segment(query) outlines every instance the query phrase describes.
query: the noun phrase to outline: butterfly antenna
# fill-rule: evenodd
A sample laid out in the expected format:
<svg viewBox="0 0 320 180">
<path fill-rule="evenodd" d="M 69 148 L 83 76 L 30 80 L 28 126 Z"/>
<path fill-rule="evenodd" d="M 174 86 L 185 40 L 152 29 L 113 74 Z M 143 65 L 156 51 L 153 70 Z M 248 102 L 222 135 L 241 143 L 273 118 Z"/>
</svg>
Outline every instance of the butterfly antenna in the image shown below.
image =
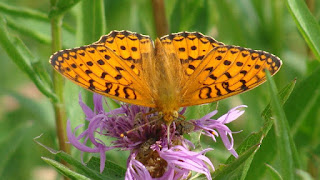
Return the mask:
<svg viewBox="0 0 320 180">
<path fill-rule="evenodd" d="M 146 122 L 146 123 L 136 127 L 132 129 L 120 134 L 120 137 L 123 138 L 123 137 L 128 135 L 130 133 L 135 131 L 140 128 L 145 127 L 143 126 L 149 125 L 159 120 L 161 118 L 157 118 L 149 122 Z"/>
</svg>

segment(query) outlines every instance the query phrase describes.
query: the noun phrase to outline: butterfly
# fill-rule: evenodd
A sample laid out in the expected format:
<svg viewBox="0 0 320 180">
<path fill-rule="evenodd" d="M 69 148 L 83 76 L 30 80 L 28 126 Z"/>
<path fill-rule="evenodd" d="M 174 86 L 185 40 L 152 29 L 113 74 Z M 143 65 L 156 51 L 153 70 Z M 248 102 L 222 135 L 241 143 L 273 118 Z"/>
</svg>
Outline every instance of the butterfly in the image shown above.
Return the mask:
<svg viewBox="0 0 320 180">
<path fill-rule="evenodd" d="M 95 43 L 77 48 L 61 50 L 53 54 L 50 58 L 50 62 L 54 69 L 75 83 L 89 90 L 123 102 L 154 108 L 162 114 L 163 121 L 169 126 L 173 120 L 178 118 L 178 111 L 180 107 L 184 107 L 214 102 L 235 95 L 245 92 L 254 88 L 266 81 L 266 69 L 273 75 L 279 70 L 282 64 L 281 60 L 274 55 L 267 52 L 230 45 L 226 45 L 198 32 L 184 32 L 174 33 L 158 38 L 153 42 L 149 36 L 127 31 L 111 31 L 108 35 L 104 35 Z"/>
</svg>

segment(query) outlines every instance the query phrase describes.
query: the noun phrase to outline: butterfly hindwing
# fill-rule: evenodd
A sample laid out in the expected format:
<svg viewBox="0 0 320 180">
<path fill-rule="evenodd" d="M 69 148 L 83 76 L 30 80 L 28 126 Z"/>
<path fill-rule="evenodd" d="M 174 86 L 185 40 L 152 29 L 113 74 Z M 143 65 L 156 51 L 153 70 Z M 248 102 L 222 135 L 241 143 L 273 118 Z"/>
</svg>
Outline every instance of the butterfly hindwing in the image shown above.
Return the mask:
<svg viewBox="0 0 320 180">
<path fill-rule="evenodd" d="M 266 78 L 265 70 L 269 70 L 273 76 L 279 69 L 282 63 L 279 58 L 269 53 L 263 51 L 259 51 L 243 48 L 236 46 L 220 46 L 211 51 L 204 59 L 186 83 L 187 85 L 184 90 L 183 103 L 181 106 L 187 106 L 212 102 L 220 100 L 246 91 L 252 89 L 265 82 Z"/>
<path fill-rule="evenodd" d="M 143 88 L 146 85 L 140 79 L 138 71 L 140 71 L 139 66 L 131 67 L 132 65 L 136 64 L 136 61 L 129 61 L 120 57 L 123 53 L 119 55 L 109 47 L 101 44 L 94 44 L 86 46 L 78 48 L 63 50 L 53 54 L 50 60 L 51 63 L 54 68 L 63 75 L 79 85 L 94 92 L 110 97 L 114 99 L 129 103 L 152 107 L 154 106 L 151 96 L 147 89 Z M 140 46 L 137 46 L 137 51 L 140 50 Z"/>
</svg>

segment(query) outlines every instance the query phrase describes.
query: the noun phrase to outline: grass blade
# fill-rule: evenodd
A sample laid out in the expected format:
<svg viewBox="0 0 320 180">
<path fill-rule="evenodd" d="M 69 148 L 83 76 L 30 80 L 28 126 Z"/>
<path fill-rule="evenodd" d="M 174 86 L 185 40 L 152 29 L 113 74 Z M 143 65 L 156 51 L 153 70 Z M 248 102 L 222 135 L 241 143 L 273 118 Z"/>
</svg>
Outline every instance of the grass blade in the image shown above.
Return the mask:
<svg viewBox="0 0 320 180">
<path fill-rule="evenodd" d="M 43 160 L 50 165 L 57 169 L 57 171 L 64 175 L 65 176 L 71 179 L 78 180 L 90 180 L 90 179 L 80 174 L 73 171 L 67 167 L 60 163 L 54 160 L 44 157 L 42 157 Z"/>
<path fill-rule="evenodd" d="M 45 95 L 50 98 L 54 101 L 57 101 L 56 95 L 52 93 L 49 89 L 40 79 L 36 74 L 33 69 L 30 63 L 32 61 L 26 57 L 30 57 L 31 56 L 25 52 L 29 52 L 29 51 L 26 46 L 22 46 L 20 43 L 18 47 L 16 42 L 14 42 L 12 37 L 9 34 L 7 30 L 6 25 L 4 18 L 0 15 L 0 43 L 5 51 L 6 51 L 8 55 L 12 60 L 22 71 L 26 73 L 29 77 L 35 84 L 40 91 Z"/>
<path fill-rule="evenodd" d="M 277 94 L 277 89 L 275 84 L 271 77 L 270 73 L 267 70 L 267 77 L 269 86 L 269 90 L 271 94 L 271 104 L 272 110 L 274 117 L 274 122 L 275 130 L 277 145 L 279 152 L 280 159 L 281 175 L 282 177 L 286 177 L 288 179 L 294 179 L 295 177 L 295 166 L 293 158 L 294 154 L 293 149 L 295 148 L 293 142 L 293 141 L 289 132 L 289 126 L 284 112 L 281 105 L 279 98 Z"/>
<path fill-rule="evenodd" d="M 311 13 L 308 8 L 304 0 L 287 0 L 287 5 L 290 12 L 292 16 L 295 21 L 298 28 L 312 51 L 319 61 L 320 61 L 320 27 L 317 21 Z"/>
</svg>

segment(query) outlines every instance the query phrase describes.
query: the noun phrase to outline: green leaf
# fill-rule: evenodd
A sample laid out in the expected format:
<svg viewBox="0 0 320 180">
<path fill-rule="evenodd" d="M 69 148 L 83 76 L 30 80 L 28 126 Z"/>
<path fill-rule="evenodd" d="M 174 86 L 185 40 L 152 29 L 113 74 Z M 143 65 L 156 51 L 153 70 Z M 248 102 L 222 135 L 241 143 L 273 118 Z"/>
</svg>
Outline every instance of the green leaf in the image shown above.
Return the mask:
<svg viewBox="0 0 320 180">
<path fill-rule="evenodd" d="M 43 160 L 50 165 L 57 169 L 58 171 L 59 172 L 65 176 L 71 179 L 78 180 L 90 180 L 89 178 L 85 176 L 75 172 L 70 169 L 62 164 L 54 160 L 44 157 L 42 157 Z"/>
<path fill-rule="evenodd" d="M 261 115 L 265 120 L 263 128 L 261 129 L 259 133 L 255 133 L 251 135 L 247 138 L 249 141 L 249 138 L 259 140 L 259 137 L 263 139 L 261 147 L 255 156 L 251 165 L 251 167 L 248 172 L 247 178 L 250 179 L 260 176 L 264 173 L 266 169 L 265 167 L 265 163 L 270 162 L 270 164 L 276 155 L 277 148 L 274 144 L 275 140 L 274 133 L 274 129 L 272 128 L 274 123 L 271 112 L 271 104 L 268 104 L 264 110 L 261 114 Z M 279 95 L 281 99 L 281 104 L 283 105 L 288 104 L 288 99 L 292 96 L 291 94 L 294 90 L 295 85 L 297 80 L 293 80 L 293 81 L 284 87 L 279 93 Z M 239 149 L 242 145 L 240 145 Z"/>
<path fill-rule="evenodd" d="M 124 179 L 124 177 L 126 170 L 122 167 L 110 161 L 106 160 L 105 164 L 105 168 L 103 172 L 102 173 L 104 176 L 109 178 L 110 179 Z M 99 171 L 100 167 L 100 159 L 96 157 L 91 157 L 91 158 L 87 164 L 88 167 L 95 170 Z"/>
<path fill-rule="evenodd" d="M 49 13 L 49 17 L 50 19 L 54 17 L 60 16 L 61 15 L 70 9 L 80 1 L 81 0 L 51 0 L 51 9 Z"/>
<path fill-rule="evenodd" d="M 62 159 L 68 163 L 69 164 L 73 166 L 78 170 L 82 172 L 88 177 L 94 179 L 103 179 L 102 176 L 98 172 L 87 167 L 77 160 L 72 157 L 68 154 L 62 151 L 57 151 L 51 148 L 44 145 L 37 140 L 43 135 L 37 136 L 39 137 L 34 138 L 34 141 L 39 145 L 43 147 L 51 153 L 58 157 L 58 158 Z"/>
<path fill-rule="evenodd" d="M 241 144 L 236 150 L 237 152 L 240 156 L 249 149 L 253 147 L 257 146 L 257 144 L 262 144 L 264 139 L 267 135 L 273 124 L 273 120 L 271 118 L 271 114 L 270 103 L 265 109 L 262 114 L 263 117 L 265 117 L 265 122 L 263 126 L 259 132 L 255 133 L 253 133 L 244 140 Z M 279 92 L 279 96 L 281 97 L 281 103 L 284 104 L 290 95 L 293 90 L 296 81 L 294 80 L 286 86 Z M 252 161 L 256 151 L 254 151 L 254 152 L 244 163 L 242 171 L 234 172 L 231 173 L 234 174 L 238 173 L 237 177 L 241 177 L 243 180 L 246 176 L 248 171 L 251 166 Z M 227 165 L 231 163 L 236 160 L 233 156 L 230 156 L 226 162 Z"/>
<path fill-rule="evenodd" d="M 29 26 L 22 25 L 18 22 L 17 24 L 16 21 L 12 20 L 12 18 L 8 18 L 6 19 L 7 21 L 8 27 L 20 33 L 21 34 L 28 36 L 36 40 L 41 43 L 46 44 L 50 44 L 51 42 L 51 41 L 50 37 L 40 33 L 38 29 L 35 29 Z"/>
<path fill-rule="evenodd" d="M 243 26 L 240 24 L 242 20 L 236 13 L 233 8 L 232 8 L 235 2 L 233 1 L 215 1 L 214 4 L 215 4 L 215 8 L 220 16 L 217 23 L 218 32 L 222 33 L 220 34 L 219 35 L 219 39 L 223 39 L 237 44 L 246 44 L 244 43 L 245 41 L 244 36 L 245 32 L 243 32 L 243 28 L 238 28 Z"/>
<path fill-rule="evenodd" d="M 294 136 L 298 129 L 299 128 L 300 128 L 304 121 L 310 121 L 309 119 L 305 119 L 311 110 L 313 106 L 319 106 L 316 104 L 320 104 L 317 101 L 319 94 L 320 82 L 319 76 L 320 72 L 320 66 L 317 66 L 319 67 L 315 70 L 307 77 L 299 83 L 293 92 L 291 97 L 288 99 L 288 103 L 284 106 L 284 109 L 286 113 L 287 118 L 290 120 L 291 132 L 293 136 Z"/>
<path fill-rule="evenodd" d="M 10 134 L 8 134 L 0 140 L 0 147 L 1 145 L 0 152 L 0 177 L 2 177 L 3 171 L 4 170 L 7 163 L 9 163 L 10 158 L 12 157 L 15 152 L 19 147 L 26 134 L 27 134 L 29 129 L 31 128 L 32 124 L 31 122 L 24 122 L 26 123 L 22 123 L 15 128 L 11 130 Z"/>
<path fill-rule="evenodd" d="M 304 0 L 287 0 L 287 5 L 290 12 L 292 16 L 295 21 L 298 28 L 312 51 L 319 61 L 320 61 L 320 27 L 317 21 L 313 15 L 312 15 L 307 6 Z"/>
<path fill-rule="evenodd" d="M 88 0 L 83 0 L 81 3 L 81 8 L 79 12 L 77 13 L 78 17 L 78 27 L 77 31 L 79 40 L 79 45 L 88 44 L 90 44 L 96 41 L 98 41 L 99 38 L 106 33 L 106 24 L 104 6 L 104 1 L 102 0 L 94 0 L 96 1 Z"/>
<path fill-rule="evenodd" d="M 269 88 L 271 95 L 271 104 L 272 110 L 274 117 L 275 133 L 276 135 L 277 147 L 279 151 L 280 160 L 281 176 L 290 179 L 294 179 L 296 166 L 294 160 L 294 152 L 295 146 L 293 143 L 293 141 L 289 132 L 289 126 L 284 112 L 281 106 L 281 104 L 278 95 L 276 86 L 274 82 L 271 77 L 270 73 L 267 70 L 267 76 L 269 87 Z"/>
<path fill-rule="evenodd" d="M 170 17 L 170 32 L 176 32 L 188 30 L 194 30 L 201 31 L 207 28 L 208 22 L 208 17 L 203 15 L 207 15 L 208 2 L 207 0 L 193 1 L 191 1 L 177 0 L 173 8 L 172 13 Z M 188 17 L 189 18 L 184 18 L 184 17 Z"/>
<path fill-rule="evenodd" d="M 278 171 L 271 166 L 272 165 L 266 164 L 267 170 L 269 170 L 270 173 L 273 180 L 283 180 L 283 179 Z"/>
<path fill-rule="evenodd" d="M 190 28 L 191 31 L 199 31 L 205 33 L 206 33 L 208 29 L 209 19 L 209 9 L 208 0 L 202 0 L 201 2 L 200 0 L 198 4 L 201 5 L 196 9 L 193 22 L 192 21 L 192 26 Z"/>
<path fill-rule="evenodd" d="M 260 145 L 259 144 L 255 144 L 257 145 L 251 147 L 240 155 L 239 157 L 230 163 L 226 165 L 221 165 L 218 170 L 214 173 L 214 178 L 212 178 L 216 180 L 223 179 L 239 179 L 241 178 L 243 169 L 247 169 L 249 167 L 245 167 L 248 165 L 242 165 L 248 160 L 252 161 L 251 160 L 256 151 L 259 149 Z"/>
<path fill-rule="evenodd" d="M 21 17 L 34 19 L 42 21 L 44 21 L 48 22 L 49 20 L 47 16 L 47 14 L 43 13 L 42 12 L 31 9 L 25 8 L 26 7 L 21 7 L 11 6 L 4 3 L 0 2 L 0 12 L 10 15 L 14 16 L 15 17 Z"/>
<path fill-rule="evenodd" d="M 11 16 L 14 18 L 20 17 L 25 18 L 36 20 L 38 21 L 50 23 L 50 21 L 47 14 L 36 10 L 23 7 L 11 6 L 0 2 L 0 12 L 7 15 Z M 62 24 L 64 25 L 62 25 L 64 29 L 70 32 L 74 32 L 74 30 L 72 27 L 65 23 Z M 7 24 L 11 27 L 14 26 L 16 26 L 20 27 L 20 26 L 16 24 L 14 25 L 10 23 Z M 42 37 L 39 37 L 42 42 L 43 40 L 44 36 L 40 36 Z"/>
<path fill-rule="evenodd" d="M 314 179 L 308 172 L 301 170 L 297 170 L 298 177 L 299 175 L 301 179 L 306 180 L 314 180 Z"/>
<path fill-rule="evenodd" d="M 34 138 L 35 142 L 46 149 L 53 154 L 59 158 L 62 159 L 74 167 L 84 175 L 92 179 L 110 180 L 117 179 L 124 179 L 125 169 L 109 161 L 106 161 L 105 168 L 102 175 L 99 171 L 100 167 L 100 160 L 97 158 L 93 158 L 89 161 L 88 166 L 86 166 L 80 162 L 69 155 L 62 151 L 57 151 L 40 143 L 38 140 L 41 136 Z"/>
<path fill-rule="evenodd" d="M 4 18 L 0 15 L 0 43 L 4 50 L 6 51 L 8 55 L 12 60 L 22 71 L 26 73 L 29 77 L 35 84 L 40 91 L 45 95 L 50 98 L 54 101 L 57 101 L 57 97 L 49 89 L 40 79 L 34 71 L 30 62 L 33 61 L 29 59 L 30 55 L 30 54 L 26 52 L 30 52 L 27 47 L 23 45 L 21 41 L 17 38 L 12 38 L 14 37 L 10 36 L 7 30 L 6 25 Z"/>
</svg>

